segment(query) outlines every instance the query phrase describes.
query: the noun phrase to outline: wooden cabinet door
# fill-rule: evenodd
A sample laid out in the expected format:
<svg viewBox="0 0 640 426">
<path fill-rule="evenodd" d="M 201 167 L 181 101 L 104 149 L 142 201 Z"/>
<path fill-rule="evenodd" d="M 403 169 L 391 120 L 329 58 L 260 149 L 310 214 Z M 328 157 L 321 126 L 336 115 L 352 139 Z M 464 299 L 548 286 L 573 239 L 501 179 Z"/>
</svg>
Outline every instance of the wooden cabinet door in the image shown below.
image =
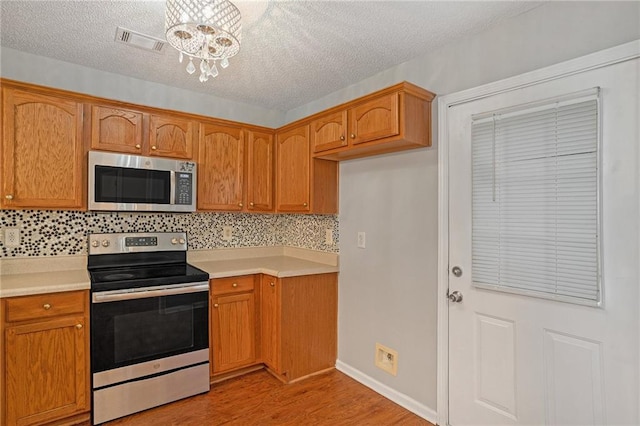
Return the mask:
<svg viewBox="0 0 640 426">
<path fill-rule="evenodd" d="M 305 125 L 277 135 L 276 159 L 276 207 L 278 212 L 310 212 L 310 160 L 309 137 L 309 126 Z"/>
<path fill-rule="evenodd" d="M 393 93 L 369 101 L 350 109 L 348 118 L 349 122 L 349 137 L 352 144 L 358 144 L 378 139 L 394 136 L 399 134 L 399 122 L 398 93 Z"/>
<path fill-rule="evenodd" d="M 267 133 L 249 132 L 247 156 L 247 200 L 248 204 L 247 209 L 250 211 L 273 211 L 274 207 L 274 171 L 275 149 L 273 135 Z"/>
<path fill-rule="evenodd" d="M 345 110 L 329 114 L 321 117 L 315 120 L 311 123 L 310 138 L 313 152 L 319 152 L 341 147 L 347 146 L 347 111 Z"/>
<path fill-rule="evenodd" d="M 159 156 L 175 158 L 193 159 L 193 144 L 196 125 L 194 121 L 169 116 L 151 115 L 149 127 L 149 154 L 153 156 Z"/>
<path fill-rule="evenodd" d="M 82 134 L 82 105 L 66 99 L 24 92 L 19 90 L 4 88 L 2 92 L 3 96 L 2 139 L 0 146 L 2 154 L 2 168 L 1 175 L 3 192 L 0 206 L 4 208 L 83 208 L 85 188 Z"/>
<path fill-rule="evenodd" d="M 6 332 L 6 393 L 6 421 L 8 426 L 39 424 L 81 412 L 89 409 L 89 388 L 87 367 L 86 338 L 86 324 L 83 316 L 69 316 L 38 323 L 7 327 Z"/>
<path fill-rule="evenodd" d="M 244 133 L 241 129 L 201 123 L 199 133 L 198 164 L 198 209 L 211 210 L 239 211 L 243 209 L 244 145 Z"/>
<path fill-rule="evenodd" d="M 137 111 L 122 109 L 111 107 L 91 105 L 91 149 L 112 151 L 139 155 L 143 154 L 143 114 Z"/>
<path fill-rule="evenodd" d="M 261 299 L 260 303 L 261 321 L 261 347 L 262 361 L 270 368 L 277 373 L 281 372 L 280 356 L 281 340 L 281 331 L 280 320 L 281 316 L 280 309 L 280 293 L 281 295 L 280 283 L 277 278 L 267 275 L 263 275 L 261 281 Z"/>
<path fill-rule="evenodd" d="M 213 296 L 212 322 L 213 354 L 213 374 L 253 364 L 255 360 L 255 345 L 256 337 L 254 292 Z"/>
</svg>

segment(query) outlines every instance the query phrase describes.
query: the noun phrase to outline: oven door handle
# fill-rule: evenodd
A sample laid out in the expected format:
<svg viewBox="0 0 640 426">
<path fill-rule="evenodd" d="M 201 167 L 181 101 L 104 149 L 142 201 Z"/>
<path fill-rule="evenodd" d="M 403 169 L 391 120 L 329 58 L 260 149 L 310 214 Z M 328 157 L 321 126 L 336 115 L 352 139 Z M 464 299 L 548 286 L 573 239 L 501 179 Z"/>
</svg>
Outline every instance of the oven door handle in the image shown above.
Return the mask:
<svg viewBox="0 0 640 426">
<path fill-rule="evenodd" d="M 92 296 L 92 303 L 103 303 L 107 302 L 128 300 L 157 297 L 183 294 L 207 291 L 209 290 L 209 283 L 192 286 L 186 286 L 175 288 L 169 288 L 154 290 L 141 290 L 117 292 L 109 292 L 108 294 L 94 293 Z"/>
</svg>

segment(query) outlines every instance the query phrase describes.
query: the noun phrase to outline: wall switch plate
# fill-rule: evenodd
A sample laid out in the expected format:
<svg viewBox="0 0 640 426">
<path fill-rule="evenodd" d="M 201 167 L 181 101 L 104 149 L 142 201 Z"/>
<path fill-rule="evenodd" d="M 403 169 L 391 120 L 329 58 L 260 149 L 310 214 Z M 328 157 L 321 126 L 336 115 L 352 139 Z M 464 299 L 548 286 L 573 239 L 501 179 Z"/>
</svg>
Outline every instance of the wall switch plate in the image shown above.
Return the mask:
<svg viewBox="0 0 640 426">
<path fill-rule="evenodd" d="M 231 241 L 233 236 L 233 227 L 231 226 L 223 226 L 222 229 L 223 230 L 222 235 L 222 240 L 227 241 Z"/>
<path fill-rule="evenodd" d="M 366 246 L 366 236 L 365 232 L 360 231 L 357 235 L 357 247 L 359 248 L 363 248 L 363 250 Z"/>
<path fill-rule="evenodd" d="M 333 234 L 333 230 L 329 228 L 327 228 L 325 234 L 325 244 L 328 245 L 333 245 L 334 243 Z"/>
<path fill-rule="evenodd" d="M 20 247 L 20 232 L 19 228 L 5 228 L 4 233 L 4 243 L 5 247 Z"/>
<path fill-rule="evenodd" d="M 376 342 L 375 365 L 379 368 L 394 376 L 398 375 L 397 374 L 398 360 L 398 352 Z"/>
</svg>

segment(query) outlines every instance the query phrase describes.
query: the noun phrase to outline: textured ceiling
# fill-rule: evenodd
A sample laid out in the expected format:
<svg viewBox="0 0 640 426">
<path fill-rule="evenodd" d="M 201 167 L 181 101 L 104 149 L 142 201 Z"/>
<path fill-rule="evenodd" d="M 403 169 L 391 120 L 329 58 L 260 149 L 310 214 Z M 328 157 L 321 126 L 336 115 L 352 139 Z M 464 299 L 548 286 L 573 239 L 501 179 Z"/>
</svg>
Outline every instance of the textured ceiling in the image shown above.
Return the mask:
<svg viewBox="0 0 640 426">
<path fill-rule="evenodd" d="M 478 32 L 502 20 L 536 7 L 540 2 L 344 1 L 235 1 L 244 18 L 241 51 L 216 78 L 204 83 L 198 82 L 198 73 L 189 76 L 178 61 L 178 53 L 168 45 L 159 53 L 149 52 L 113 41 L 117 26 L 164 39 L 164 1 L 23 1 L 1 0 L 0 5 L 0 41 L 2 46 L 111 72 L 205 93 L 272 109 L 287 111 L 415 57 L 433 50 L 455 39 Z"/>
</svg>

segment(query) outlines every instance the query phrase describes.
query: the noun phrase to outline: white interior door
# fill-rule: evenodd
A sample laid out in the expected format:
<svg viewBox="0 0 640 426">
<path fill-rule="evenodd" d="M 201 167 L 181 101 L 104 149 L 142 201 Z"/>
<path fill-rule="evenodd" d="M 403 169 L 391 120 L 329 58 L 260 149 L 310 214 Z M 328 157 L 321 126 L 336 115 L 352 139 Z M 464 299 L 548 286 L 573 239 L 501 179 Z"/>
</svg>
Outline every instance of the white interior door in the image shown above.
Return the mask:
<svg viewBox="0 0 640 426">
<path fill-rule="evenodd" d="M 449 290 L 461 292 L 463 298 L 460 303 L 449 302 L 449 421 L 453 425 L 638 424 L 639 378 L 639 236 L 640 208 L 639 185 L 640 60 L 635 59 L 451 107 L 449 113 Z M 601 87 L 601 192 L 602 306 L 596 307 L 478 288 L 472 283 L 472 167 L 471 124 L 473 115 L 551 98 L 596 87 Z M 463 274 L 457 277 L 450 271 L 456 265 Z"/>
</svg>

